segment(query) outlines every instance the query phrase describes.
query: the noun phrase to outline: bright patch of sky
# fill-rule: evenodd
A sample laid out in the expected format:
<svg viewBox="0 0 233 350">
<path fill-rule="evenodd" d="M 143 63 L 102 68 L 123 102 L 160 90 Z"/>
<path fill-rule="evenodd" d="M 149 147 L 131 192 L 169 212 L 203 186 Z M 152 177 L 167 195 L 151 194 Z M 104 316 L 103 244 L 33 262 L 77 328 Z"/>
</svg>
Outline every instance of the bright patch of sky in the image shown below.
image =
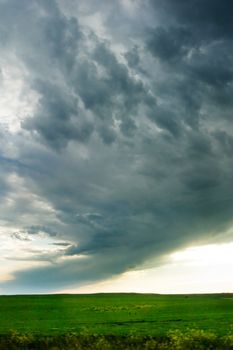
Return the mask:
<svg viewBox="0 0 233 350">
<path fill-rule="evenodd" d="M 224 244 L 211 244 L 203 246 L 198 246 L 192 247 L 176 252 L 169 256 L 168 262 L 164 265 L 154 268 L 136 271 L 126 272 L 122 276 L 98 283 L 79 288 L 67 289 L 58 292 L 63 293 L 76 293 L 127 292 L 150 293 L 173 294 L 200 293 L 226 293 L 233 290 L 233 281 L 232 277 L 233 265 L 233 242 Z"/>
</svg>

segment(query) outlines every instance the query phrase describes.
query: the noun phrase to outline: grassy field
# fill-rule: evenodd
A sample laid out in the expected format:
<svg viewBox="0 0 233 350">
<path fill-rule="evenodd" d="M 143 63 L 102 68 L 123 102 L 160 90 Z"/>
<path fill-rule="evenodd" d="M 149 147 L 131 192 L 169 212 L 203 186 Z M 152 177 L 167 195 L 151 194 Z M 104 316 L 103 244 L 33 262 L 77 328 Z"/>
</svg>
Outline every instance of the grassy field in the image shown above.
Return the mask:
<svg viewBox="0 0 233 350">
<path fill-rule="evenodd" d="M 232 337 L 232 346 L 227 349 L 233 349 L 233 295 L 227 294 L 205 295 L 186 295 L 114 294 L 97 294 L 95 295 L 52 295 L 30 296 L 0 296 L 0 337 L 4 338 L 8 334 L 18 339 L 20 334 L 36 337 L 60 337 L 68 335 L 73 336 L 81 335 L 83 337 L 92 336 L 96 337 L 103 336 L 107 337 L 112 336 L 124 338 L 126 336 L 131 338 L 166 337 L 169 333 L 173 338 L 180 334 L 184 334 L 191 331 L 200 336 L 205 333 L 218 337 Z"/>
</svg>

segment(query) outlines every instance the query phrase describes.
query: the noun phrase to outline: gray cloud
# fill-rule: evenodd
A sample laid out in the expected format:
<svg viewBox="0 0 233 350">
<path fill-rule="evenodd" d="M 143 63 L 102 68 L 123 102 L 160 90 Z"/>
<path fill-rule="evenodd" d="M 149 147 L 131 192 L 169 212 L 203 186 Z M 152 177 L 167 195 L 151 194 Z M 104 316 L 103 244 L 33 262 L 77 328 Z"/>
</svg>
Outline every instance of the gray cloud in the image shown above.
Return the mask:
<svg viewBox="0 0 233 350">
<path fill-rule="evenodd" d="M 230 13 L 232 12 L 233 8 L 232 2 L 229 0 L 225 0 L 220 3 L 219 1 L 215 0 L 211 2 L 208 0 L 203 1 L 199 0 L 192 1 L 192 0 L 185 1 L 181 0 L 175 3 L 171 0 L 164 0 L 162 7 L 157 0 L 150 0 L 156 11 L 157 5 L 162 11 L 163 15 L 168 14 L 172 17 L 172 22 L 174 23 L 183 24 L 194 29 L 195 33 L 206 36 L 214 38 L 218 38 L 222 39 L 228 38 L 232 38 L 233 32 L 233 27 Z"/>
<path fill-rule="evenodd" d="M 25 227 L 25 232 L 30 235 L 34 235 L 42 232 L 48 234 L 50 236 L 56 236 L 59 234 L 52 228 L 40 225 L 33 225 L 31 226 Z"/>
<path fill-rule="evenodd" d="M 188 54 L 189 50 L 193 47 L 193 41 L 192 34 L 186 29 L 182 27 L 172 27 L 168 28 L 158 27 L 150 31 L 149 35 L 148 44 L 148 48 L 151 52 L 153 54 L 163 61 L 170 61 L 179 60 Z"/>
<path fill-rule="evenodd" d="M 15 232 L 10 236 L 14 239 L 15 239 L 23 241 L 30 241 L 30 238 L 23 232 Z"/>
<path fill-rule="evenodd" d="M 109 2 L 100 12 L 96 1 L 65 2 L 27 1 L 20 3 L 13 1 L 0 2 L 1 23 L 0 30 L 1 49 L 5 56 L 15 54 L 19 65 L 27 72 L 24 78 L 28 91 L 34 91 L 38 99 L 31 115 L 25 116 L 21 129 L 14 138 L 2 131 L 5 138 L 1 163 L 5 166 L 0 180 L 4 201 L 11 197 L 14 189 L 7 179 L 14 172 L 20 177 L 24 185 L 18 186 L 18 195 L 13 197 L 14 206 L 4 209 L 5 220 L 14 214 L 16 225 L 30 235 L 42 232 L 49 236 L 69 243 L 53 243 L 62 246 L 63 259 L 47 266 L 17 272 L 12 280 L 1 286 L 7 291 L 49 291 L 102 279 L 148 264 L 160 264 L 168 253 L 195 242 L 207 242 L 216 238 L 224 240 L 226 231 L 232 226 L 233 199 L 232 127 L 231 123 L 232 109 L 232 29 L 229 15 L 232 4 L 227 1 L 163 1 L 148 1 L 145 7 L 137 0 L 129 11 L 119 1 Z M 103 36 L 87 23 L 89 14 L 102 20 Z M 16 150 L 14 158 L 8 156 L 10 143 Z M 115 17 L 111 24 L 110 16 L 114 11 Z M 6 23 L 15 25 L 6 30 Z M 222 14 L 220 21 L 216 16 L 217 12 Z M 144 17 L 140 23 L 140 13 Z"/>
</svg>

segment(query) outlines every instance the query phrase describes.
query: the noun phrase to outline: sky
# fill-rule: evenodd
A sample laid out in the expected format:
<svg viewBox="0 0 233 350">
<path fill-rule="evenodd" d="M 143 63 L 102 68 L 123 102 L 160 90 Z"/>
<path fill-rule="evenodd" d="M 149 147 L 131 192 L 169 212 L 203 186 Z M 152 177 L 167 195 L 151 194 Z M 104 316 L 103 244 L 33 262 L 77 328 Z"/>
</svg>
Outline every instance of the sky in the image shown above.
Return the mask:
<svg viewBox="0 0 233 350">
<path fill-rule="evenodd" d="M 181 293 L 233 292 L 233 122 L 233 39 L 233 0 L 0 0 L 0 241 L 0 294 L 123 292 Z"/>
</svg>

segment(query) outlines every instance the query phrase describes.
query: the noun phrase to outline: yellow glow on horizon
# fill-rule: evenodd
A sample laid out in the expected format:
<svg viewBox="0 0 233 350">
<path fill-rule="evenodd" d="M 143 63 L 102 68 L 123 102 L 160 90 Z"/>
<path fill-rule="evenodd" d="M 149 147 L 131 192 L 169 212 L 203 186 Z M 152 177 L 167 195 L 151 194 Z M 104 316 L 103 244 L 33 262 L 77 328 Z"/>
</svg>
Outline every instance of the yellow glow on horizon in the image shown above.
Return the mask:
<svg viewBox="0 0 233 350">
<path fill-rule="evenodd" d="M 85 286 L 71 289 L 65 289 L 58 292 L 75 293 L 124 292 L 153 293 L 169 294 L 196 293 L 212 293 L 233 292 L 233 242 L 221 244 L 211 244 L 202 246 L 190 247 L 174 253 L 170 255 L 170 260 L 167 264 L 154 268 L 142 270 L 125 272 L 120 276 L 112 278 L 108 280 L 90 284 Z"/>
</svg>

